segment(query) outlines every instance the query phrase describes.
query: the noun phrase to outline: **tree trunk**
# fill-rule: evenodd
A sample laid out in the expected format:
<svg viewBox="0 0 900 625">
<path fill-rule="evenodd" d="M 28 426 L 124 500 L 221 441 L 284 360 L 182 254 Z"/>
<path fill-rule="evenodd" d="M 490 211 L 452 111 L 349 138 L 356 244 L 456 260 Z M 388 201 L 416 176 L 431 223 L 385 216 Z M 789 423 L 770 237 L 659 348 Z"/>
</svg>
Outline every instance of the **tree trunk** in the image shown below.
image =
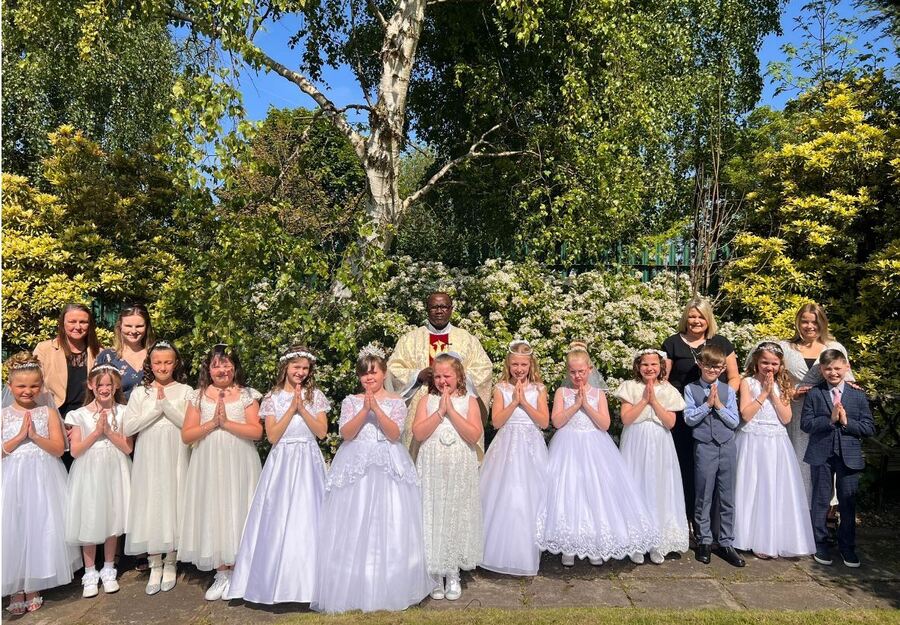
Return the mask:
<svg viewBox="0 0 900 625">
<path fill-rule="evenodd" d="M 362 164 L 368 180 L 370 196 L 367 206 L 367 216 L 372 226 L 371 233 L 366 239 L 369 245 L 378 245 L 383 251 L 389 249 L 402 216 L 403 206 L 398 190 L 400 155 L 404 145 L 407 95 L 417 47 L 423 26 L 426 0 L 400 0 L 395 12 L 386 23 L 381 51 L 382 71 L 376 102 L 369 116 L 370 134 L 366 141 L 366 148 Z"/>
</svg>

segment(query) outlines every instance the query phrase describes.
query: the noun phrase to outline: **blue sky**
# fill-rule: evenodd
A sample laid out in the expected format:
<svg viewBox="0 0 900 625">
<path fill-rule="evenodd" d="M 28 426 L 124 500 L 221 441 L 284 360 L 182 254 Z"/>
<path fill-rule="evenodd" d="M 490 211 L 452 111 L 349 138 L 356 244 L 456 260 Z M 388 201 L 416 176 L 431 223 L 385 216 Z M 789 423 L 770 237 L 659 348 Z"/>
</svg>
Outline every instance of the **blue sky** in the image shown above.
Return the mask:
<svg viewBox="0 0 900 625">
<path fill-rule="evenodd" d="M 249 118 L 256 120 L 263 119 L 269 107 L 312 107 L 312 101 L 295 86 L 279 76 L 271 74 L 256 74 L 244 72 L 240 82 Z M 783 59 L 780 47 L 786 43 L 799 43 L 799 33 L 795 31 L 794 20 L 807 0 L 790 0 L 782 17 L 782 35 L 770 35 L 764 41 L 760 51 L 761 66 L 765 68 L 770 61 Z M 346 68 L 339 70 L 326 70 L 323 83 L 318 86 L 339 106 L 362 102 L 363 98 L 350 71 Z M 271 26 L 271 30 L 260 35 L 259 42 L 264 50 L 289 67 L 296 67 L 299 53 L 287 47 L 287 40 L 296 30 L 291 22 L 283 21 Z M 792 94 L 774 95 L 775 85 L 767 78 L 760 103 L 782 108 Z M 842 15 L 851 16 L 854 11 L 851 0 L 843 0 L 837 9 Z M 897 67 L 896 56 L 890 55 L 885 65 Z"/>
</svg>

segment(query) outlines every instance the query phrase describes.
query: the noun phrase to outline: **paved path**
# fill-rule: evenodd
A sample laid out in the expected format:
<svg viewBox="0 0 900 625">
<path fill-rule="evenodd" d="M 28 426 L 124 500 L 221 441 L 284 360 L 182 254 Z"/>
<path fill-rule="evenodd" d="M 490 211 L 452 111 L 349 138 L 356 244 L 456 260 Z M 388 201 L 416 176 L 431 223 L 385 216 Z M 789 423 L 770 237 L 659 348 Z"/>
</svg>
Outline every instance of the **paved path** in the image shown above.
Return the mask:
<svg viewBox="0 0 900 625">
<path fill-rule="evenodd" d="M 858 608 L 900 608 L 900 536 L 892 529 L 858 531 L 863 568 L 847 569 L 838 559 L 832 567 L 821 567 L 808 558 L 761 561 L 749 554 L 747 567 L 737 570 L 714 556 L 712 564 L 705 566 L 694 561 L 692 552 L 658 566 L 647 564 L 638 567 L 629 562 L 612 562 L 596 568 L 581 560 L 573 569 L 563 569 L 558 558 L 545 555 L 538 578 L 515 578 L 478 570 L 463 576 L 464 594 L 459 602 L 424 600 L 422 609 L 461 610 L 483 607 L 506 608 L 567 607 L 730 608 L 736 610 L 757 608 L 794 610 Z M 17 618 L 4 614 L 4 622 L 84 624 L 214 623 L 218 624 L 273 623 L 286 614 L 309 609 L 304 605 L 257 606 L 236 601 L 205 602 L 202 596 L 213 575 L 184 566 L 175 589 L 149 598 L 143 591 L 148 574 L 130 570 L 120 575 L 121 591 L 88 600 L 80 599 L 81 586 L 77 582 L 45 594 L 45 605 L 38 613 Z"/>
</svg>

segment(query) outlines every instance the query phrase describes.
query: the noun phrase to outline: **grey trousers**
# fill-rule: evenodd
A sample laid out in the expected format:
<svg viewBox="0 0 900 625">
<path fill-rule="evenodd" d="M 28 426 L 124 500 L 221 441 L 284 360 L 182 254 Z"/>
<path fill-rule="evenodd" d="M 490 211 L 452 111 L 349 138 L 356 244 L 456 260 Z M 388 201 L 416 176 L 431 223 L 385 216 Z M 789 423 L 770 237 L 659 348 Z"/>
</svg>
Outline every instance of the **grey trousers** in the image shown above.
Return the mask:
<svg viewBox="0 0 900 625">
<path fill-rule="evenodd" d="M 732 439 L 721 445 L 714 442 L 694 442 L 695 508 L 695 527 L 699 544 L 710 545 L 715 541 L 711 526 L 712 508 L 716 493 L 718 496 L 718 510 L 719 520 L 718 535 L 715 540 L 722 547 L 732 546 L 734 538 L 734 505 L 736 470 L 736 439 Z"/>
</svg>

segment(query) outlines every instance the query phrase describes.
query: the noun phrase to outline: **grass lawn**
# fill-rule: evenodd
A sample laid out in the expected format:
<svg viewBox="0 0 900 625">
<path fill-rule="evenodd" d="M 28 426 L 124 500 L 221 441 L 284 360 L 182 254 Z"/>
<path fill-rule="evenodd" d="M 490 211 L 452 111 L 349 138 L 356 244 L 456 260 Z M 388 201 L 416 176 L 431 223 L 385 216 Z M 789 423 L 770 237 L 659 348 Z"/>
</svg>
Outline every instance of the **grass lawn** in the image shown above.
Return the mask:
<svg viewBox="0 0 900 625">
<path fill-rule="evenodd" d="M 508 610 L 490 609 L 439 611 L 413 609 L 399 613 L 354 613 L 331 616 L 308 614 L 290 616 L 278 622 L 287 625 L 310 625 L 320 623 L 331 625 L 353 624 L 376 625 L 450 625 L 460 623 L 479 625 L 578 625 L 582 624 L 635 625 L 885 625 L 900 624 L 900 611 L 880 610 L 769 611 L 761 610 L 738 611 L 728 610 L 665 610 L 618 608 L 554 608 L 548 609 Z"/>
</svg>

